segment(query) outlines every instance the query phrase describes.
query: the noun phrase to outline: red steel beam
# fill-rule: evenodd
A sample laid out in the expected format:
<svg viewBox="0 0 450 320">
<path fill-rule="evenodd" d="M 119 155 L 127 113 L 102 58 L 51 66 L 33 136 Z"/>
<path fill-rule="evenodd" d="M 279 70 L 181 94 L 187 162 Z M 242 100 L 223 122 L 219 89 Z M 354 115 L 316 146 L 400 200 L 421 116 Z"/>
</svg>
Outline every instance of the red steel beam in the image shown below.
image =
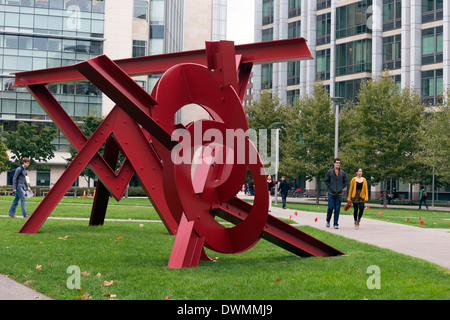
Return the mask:
<svg viewBox="0 0 450 320">
<path fill-rule="evenodd" d="M 305 38 L 295 38 L 291 39 L 279 40 L 240 45 L 235 46 L 236 55 L 242 55 L 241 63 L 251 63 L 255 64 L 312 59 L 312 56 L 307 46 Z M 177 64 L 184 63 L 194 63 L 208 66 L 206 49 L 196 50 L 173 53 L 139 57 L 115 60 L 114 62 L 130 76 L 141 75 L 159 74 L 163 73 L 171 67 Z M 15 86 L 81 81 L 86 79 L 74 65 L 62 67 L 45 69 L 15 73 Z"/>
</svg>

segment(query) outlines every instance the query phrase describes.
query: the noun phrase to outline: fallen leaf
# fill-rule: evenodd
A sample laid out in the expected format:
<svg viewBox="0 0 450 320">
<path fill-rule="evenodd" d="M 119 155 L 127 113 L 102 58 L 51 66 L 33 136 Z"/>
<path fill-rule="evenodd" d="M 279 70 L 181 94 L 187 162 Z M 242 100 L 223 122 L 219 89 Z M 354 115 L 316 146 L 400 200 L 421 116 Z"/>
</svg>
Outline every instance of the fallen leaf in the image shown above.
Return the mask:
<svg viewBox="0 0 450 320">
<path fill-rule="evenodd" d="M 106 286 L 111 286 L 114 282 L 114 280 L 109 281 L 105 280 L 103 284 Z"/>
<path fill-rule="evenodd" d="M 124 236 L 119 236 L 118 239 L 119 240 L 125 239 L 122 237 Z"/>
<path fill-rule="evenodd" d="M 276 279 L 272 282 L 277 283 L 279 282 L 283 279 L 278 278 Z"/>
<path fill-rule="evenodd" d="M 60 237 L 57 239 L 62 240 L 66 240 L 70 237 L 67 235 L 63 238 L 64 237 Z"/>
<path fill-rule="evenodd" d="M 143 224 L 139 224 L 139 227 L 143 227 L 145 225 Z"/>
<path fill-rule="evenodd" d="M 96 276 L 97 277 L 101 277 L 101 273 L 97 273 Z"/>
<path fill-rule="evenodd" d="M 169 296 L 166 296 L 165 299 L 168 300 L 174 300 L 173 297 Z"/>
<path fill-rule="evenodd" d="M 35 269 L 36 267 L 36 270 L 42 270 L 42 265 L 36 265 Z"/>
<path fill-rule="evenodd" d="M 84 271 L 80 273 L 82 274 L 80 275 L 86 276 L 90 276 L 90 273 L 88 273 Z"/>
</svg>

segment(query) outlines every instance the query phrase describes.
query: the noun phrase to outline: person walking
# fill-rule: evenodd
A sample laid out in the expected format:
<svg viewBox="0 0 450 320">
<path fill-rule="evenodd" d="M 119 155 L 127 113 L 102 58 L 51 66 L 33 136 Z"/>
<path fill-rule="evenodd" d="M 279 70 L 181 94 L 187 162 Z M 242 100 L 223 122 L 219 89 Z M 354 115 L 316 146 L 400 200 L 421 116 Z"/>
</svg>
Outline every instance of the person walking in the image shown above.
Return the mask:
<svg viewBox="0 0 450 320">
<path fill-rule="evenodd" d="M 285 209 L 286 209 L 286 200 L 288 193 L 290 189 L 290 186 L 285 177 L 286 176 L 282 176 L 281 181 L 279 185 L 278 189 L 280 192 L 282 199 L 282 208 Z"/>
<path fill-rule="evenodd" d="M 8 213 L 9 216 L 13 218 L 20 199 L 21 204 L 21 208 L 22 214 L 25 218 L 29 216 L 26 210 L 26 198 L 25 194 L 26 190 L 31 190 L 26 181 L 27 169 L 30 163 L 30 159 L 26 157 L 22 159 L 22 165 L 18 167 L 15 171 L 13 178 L 13 191 L 15 192 L 15 196 Z"/>
<path fill-rule="evenodd" d="M 424 189 L 424 186 L 422 186 L 420 187 L 419 196 L 420 201 L 419 204 L 419 208 L 420 210 L 422 205 L 422 201 L 423 201 L 425 205 L 427 210 L 428 210 L 428 206 L 426 201 L 427 197 L 427 193 Z"/>
<path fill-rule="evenodd" d="M 274 186 L 274 181 L 272 179 L 271 175 L 268 175 L 267 178 L 268 187 L 269 195 L 269 212 L 271 212 L 272 199 L 271 192 L 271 191 Z"/>
<path fill-rule="evenodd" d="M 363 176 L 362 178 L 363 172 L 361 168 L 356 168 L 355 171 L 356 176 L 351 180 L 348 195 L 348 201 L 352 202 L 354 209 L 354 219 L 355 229 L 358 229 L 365 207 L 365 203 L 368 199 L 368 188 L 366 179 Z"/>
<path fill-rule="evenodd" d="M 339 228 L 338 220 L 339 220 L 340 209 L 342 200 L 342 193 L 343 189 L 347 186 L 347 180 L 346 173 L 340 169 L 341 160 L 338 158 L 334 158 L 334 168 L 330 169 L 326 174 L 325 179 L 325 183 L 328 189 L 328 206 L 326 222 L 326 226 L 330 228 L 330 223 L 332 214 L 334 209 L 334 228 L 337 229 Z"/>
</svg>

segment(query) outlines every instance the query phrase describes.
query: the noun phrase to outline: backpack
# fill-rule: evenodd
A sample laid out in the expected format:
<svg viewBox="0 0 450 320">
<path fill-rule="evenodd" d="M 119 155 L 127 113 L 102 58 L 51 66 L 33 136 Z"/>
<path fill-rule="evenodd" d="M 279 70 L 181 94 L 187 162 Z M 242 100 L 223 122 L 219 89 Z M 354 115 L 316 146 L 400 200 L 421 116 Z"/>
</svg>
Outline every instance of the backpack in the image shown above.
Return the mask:
<svg viewBox="0 0 450 320">
<path fill-rule="evenodd" d="M 18 168 L 14 168 L 16 169 L 13 169 L 9 175 L 8 179 L 8 183 L 11 185 L 13 185 L 13 180 L 15 173 Z"/>
<path fill-rule="evenodd" d="M 422 196 L 423 198 L 427 198 L 427 192 L 425 191 L 423 191 L 423 195 Z"/>
</svg>

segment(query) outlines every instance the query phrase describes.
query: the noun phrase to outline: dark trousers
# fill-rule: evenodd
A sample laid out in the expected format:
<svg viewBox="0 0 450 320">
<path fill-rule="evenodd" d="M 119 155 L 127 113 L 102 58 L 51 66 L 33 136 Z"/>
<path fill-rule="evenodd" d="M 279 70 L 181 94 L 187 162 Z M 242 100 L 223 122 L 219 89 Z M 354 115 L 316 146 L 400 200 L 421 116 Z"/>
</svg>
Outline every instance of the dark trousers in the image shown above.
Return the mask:
<svg viewBox="0 0 450 320">
<path fill-rule="evenodd" d="M 339 218 L 340 210 L 342 199 L 342 195 L 333 195 L 329 193 L 328 194 L 328 205 L 327 216 L 326 220 L 329 224 L 334 209 L 334 226 L 338 226 L 338 222 Z"/>
<path fill-rule="evenodd" d="M 364 203 L 353 203 L 354 211 L 354 221 L 360 220 L 363 214 L 365 206 L 364 207 Z"/>
<path fill-rule="evenodd" d="M 281 194 L 282 202 L 282 207 L 285 208 L 286 208 L 286 201 L 287 193 L 282 192 Z"/>
</svg>

